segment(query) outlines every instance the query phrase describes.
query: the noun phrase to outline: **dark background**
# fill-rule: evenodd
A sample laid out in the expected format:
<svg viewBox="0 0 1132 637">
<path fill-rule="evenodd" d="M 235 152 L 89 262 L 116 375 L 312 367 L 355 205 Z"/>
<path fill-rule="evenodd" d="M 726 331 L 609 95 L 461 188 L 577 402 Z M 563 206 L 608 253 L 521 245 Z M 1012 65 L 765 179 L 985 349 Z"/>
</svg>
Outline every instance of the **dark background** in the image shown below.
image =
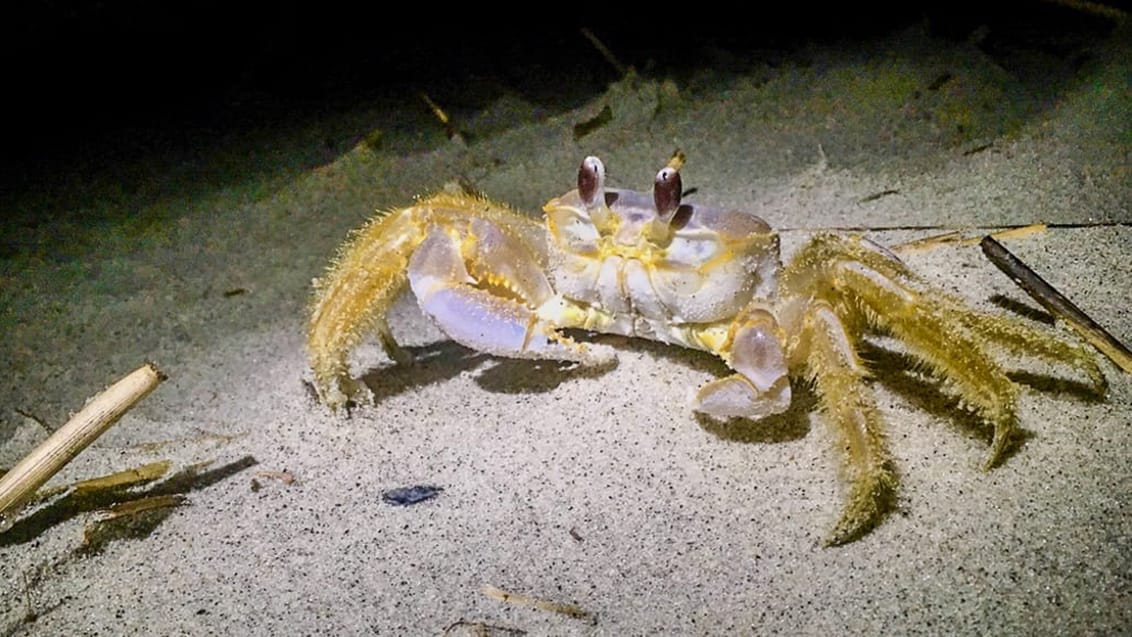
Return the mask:
<svg viewBox="0 0 1132 637">
<path fill-rule="evenodd" d="M 69 161 L 196 146 L 246 127 L 266 127 L 347 108 L 377 96 L 405 95 L 407 108 L 423 108 L 416 93 L 434 91 L 453 101 L 445 87 L 467 86 L 468 78 L 485 78 L 534 102 L 564 109 L 602 91 L 619 74 L 579 32 L 588 26 L 624 63 L 646 73 L 674 76 L 704 66 L 738 72 L 753 59 L 773 64 L 777 55 L 813 43 L 862 41 L 919 23 L 937 37 L 957 40 L 972 39 L 991 54 L 1019 46 L 1042 47 L 1057 55 L 1072 56 L 1079 45 L 1112 29 L 1114 20 L 1052 3 L 905 3 L 899 8 L 857 3 L 835 9 L 773 2 L 758 19 L 708 5 L 686 6 L 677 15 L 656 6 L 614 11 L 599 4 L 536 4 L 526 13 L 483 14 L 484 6 L 390 5 L 372 3 L 363 9 L 313 3 L 225 3 L 83 2 L 26 2 L 6 15 L 3 42 L 6 105 L 3 186 L 34 187 L 39 176 Z M 467 99 L 490 100 L 490 90 Z"/>
</svg>

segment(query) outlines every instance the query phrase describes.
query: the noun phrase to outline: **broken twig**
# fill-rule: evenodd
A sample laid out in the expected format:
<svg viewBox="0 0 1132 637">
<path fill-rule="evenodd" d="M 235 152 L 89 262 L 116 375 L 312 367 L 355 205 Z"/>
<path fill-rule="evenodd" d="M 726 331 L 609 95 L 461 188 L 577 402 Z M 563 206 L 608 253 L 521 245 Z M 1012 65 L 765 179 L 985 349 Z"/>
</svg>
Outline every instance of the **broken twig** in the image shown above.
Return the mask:
<svg viewBox="0 0 1132 637">
<path fill-rule="evenodd" d="M 74 488 L 75 492 L 80 495 L 105 490 L 123 488 L 154 481 L 166 474 L 171 465 L 171 461 L 163 460 L 92 479 L 76 482 L 70 486 Z"/>
<path fill-rule="evenodd" d="M 471 634 L 481 637 L 488 637 L 493 634 L 508 635 L 526 635 L 527 631 L 520 629 L 496 624 L 492 624 L 476 621 L 469 621 L 461 619 L 448 625 L 442 633 L 442 637 L 446 637 L 455 630 L 461 628 L 466 628 L 475 632 Z"/>
<path fill-rule="evenodd" d="M 1066 320 L 1073 329 L 1098 350 L 1104 354 L 1126 372 L 1132 373 L 1132 353 L 1117 339 L 1026 265 L 991 236 L 982 238 L 980 245 L 987 258 L 1049 312 Z"/>
<path fill-rule="evenodd" d="M 106 510 L 104 516 L 99 520 L 103 522 L 114 520 L 119 518 L 138 514 L 150 510 L 182 506 L 189 501 L 184 494 L 165 494 L 133 500 L 113 505 Z"/>
<path fill-rule="evenodd" d="M 561 614 L 580 619 L 590 619 L 593 614 L 575 605 L 537 599 L 529 596 L 505 591 L 489 584 L 485 584 L 481 590 L 487 596 L 503 602 Z"/>
<path fill-rule="evenodd" d="M 629 70 L 625 65 L 621 63 L 608 47 L 604 45 L 589 28 L 584 27 L 580 30 L 582 35 L 594 46 L 606 61 L 615 69 L 619 76 L 623 78 L 628 74 Z"/>
<path fill-rule="evenodd" d="M 934 248 L 944 244 L 957 244 L 961 246 L 970 246 L 981 242 L 984 236 L 989 236 L 995 239 L 1015 239 L 1046 232 L 1049 227 L 1045 224 L 1034 224 L 1025 226 L 1010 228 L 986 235 L 971 237 L 964 237 L 960 231 L 956 230 L 941 234 L 913 240 L 892 246 L 892 251 L 904 253 Z"/>
<path fill-rule="evenodd" d="M 447 137 L 452 141 L 462 145 L 466 145 L 464 138 L 457 127 L 453 124 L 447 113 L 425 93 L 420 93 L 421 98 L 444 127 Z"/>
<path fill-rule="evenodd" d="M 575 140 L 579 140 L 611 122 L 613 118 L 612 110 L 607 103 L 599 113 L 592 118 L 574 125 L 573 133 Z"/>
</svg>

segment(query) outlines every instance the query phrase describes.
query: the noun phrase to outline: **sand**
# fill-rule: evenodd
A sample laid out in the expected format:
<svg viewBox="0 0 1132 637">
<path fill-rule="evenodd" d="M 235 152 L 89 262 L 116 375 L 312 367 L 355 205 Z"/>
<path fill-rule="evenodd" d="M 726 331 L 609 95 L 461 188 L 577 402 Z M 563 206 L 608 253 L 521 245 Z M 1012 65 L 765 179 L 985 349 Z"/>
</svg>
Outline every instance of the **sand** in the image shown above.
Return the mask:
<svg viewBox="0 0 1132 637">
<path fill-rule="evenodd" d="M 579 160 L 589 153 L 603 157 L 617 186 L 645 188 L 674 148 L 687 152 L 684 180 L 698 199 L 754 211 L 780 230 L 787 256 L 819 228 L 859 228 L 888 245 L 959 228 L 971 234 L 1039 221 L 1057 225 L 1005 244 L 1115 335 L 1132 340 L 1128 281 L 1132 280 L 1132 58 L 1126 31 L 1091 45 L 1092 56 L 1074 68 L 1051 56 L 1013 67 L 967 43 L 940 40 L 915 27 L 864 44 L 817 46 L 728 74 L 710 69 L 674 80 L 659 71 L 627 77 L 576 107 L 550 110 L 508 93 L 476 112 L 454 112 L 469 142 L 452 143 L 412 98 L 360 105 L 353 113 L 254 134 L 227 149 L 101 167 L 79 180 L 12 195 L 3 266 L 0 354 L 9 377 L 0 392 L 0 466 L 10 466 L 100 389 L 150 359 L 170 378 L 52 481 L 59 485 L 167 459 L 183 477 L 136 489 L 183 492 L 186 503 L 117 540 L 84 549 L 84 529 L 99 513 L 34 508 L 0 540 L 0 633 L 29 635 L 242 634 L 535 635 L 849 634 L 1116 634 L 1132 627 L 1132 381 L 1105 359 L 1109 394 L 1093 397 L 1073 373 L 1022 357 L 1006 359 L 1025 389 L 1018 408 L 1024 443 L 994 471 L 981 470 L 988 442 L 931 384 L 903 369 L 881 369 L 874 384 L 901 479 L 897 508 L 861 540 L 835 549 L 821 545 L 843 504 L 837 452 L 810 393 L 799 389 L 798 408 L 769 424 L 704 425 L 688 410 L 688 395 L 724 368 L 708 355 L 633 340 L 612 338 L 620 363 L 604 370 L 487 357 L 449 342 L 406 298 L 391 313 L 392 330 L 417 358 L 413 366 L 396 366 L 371 342 L 358 349 L 353 362 L 377 401 L 335 416 L 311 399 L 303 333 L 311 287 L 341 240 L 371 214 L 458 179 L 535 215 L 543 200 L 571 188 Z M 909 264 L 935 285 L 986 309 L 999 297 L 1033 305 L 970 244 L 909 253 Z M 412 484 L 443 487 L 434 499 L 401 508 L 382 501 L 383 491 Z M 574 129 L 609 106 L 613 120 L 578 140 Z M 485 584 L 516 595 L 507 602 L 484 593 Z M 64 206 L 83 214 L 47 217 Z M 531 607 L 524 598 L 566 605 Z"/>
</svg>

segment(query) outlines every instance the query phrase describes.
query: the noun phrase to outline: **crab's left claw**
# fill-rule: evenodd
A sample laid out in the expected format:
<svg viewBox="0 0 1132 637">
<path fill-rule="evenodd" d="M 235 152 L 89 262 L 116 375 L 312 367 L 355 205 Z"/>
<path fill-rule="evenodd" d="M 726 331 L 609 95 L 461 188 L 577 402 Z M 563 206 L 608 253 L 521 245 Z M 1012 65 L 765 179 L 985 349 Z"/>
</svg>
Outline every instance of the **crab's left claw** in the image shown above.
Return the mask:
<svg viewBox="0 0 1132 637">
<path fill-rule="evenodd" d="M 729 337 L 719 353 L 737 373 L 709 382 L 698 391 L 693 404 L 695 410 L 716 418 L 729 418 L 740 417 L 758 419 L 783 412 L 789 407 L 792 395 L 787 364 L 781 341 L 781 332 L 773 316 L 766 310 L 756 309 L 743 314 L 732 326 Z"/>
</svg>

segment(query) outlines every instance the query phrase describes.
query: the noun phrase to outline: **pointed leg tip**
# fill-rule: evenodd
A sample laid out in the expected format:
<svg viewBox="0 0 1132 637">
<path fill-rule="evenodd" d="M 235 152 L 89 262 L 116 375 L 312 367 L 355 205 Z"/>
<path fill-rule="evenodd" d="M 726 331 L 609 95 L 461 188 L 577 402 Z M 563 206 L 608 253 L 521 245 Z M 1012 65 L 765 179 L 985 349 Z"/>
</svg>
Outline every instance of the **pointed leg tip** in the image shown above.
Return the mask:
<svg viewBox="0 0 1132 637">
<path fill-rule="evenodd" d="M 1014 429 L 1010 428 L 1002 431 L 996 431 L 989 451 L 982 467 L 984 471 L 989 471 L 1002 464 L 1019 442 L 1015 440 Z"/>
<path fill-rule="evenodd" d="M 365 383 L 348 377 L 339 377 L 328 383 L 314 382 L 316 401 L 326 406 L 333 415 L 344 414 L 348 417 L 354 409 L 360 405 L 372 403 L 373 396 L 371 391 Z"/>
<path fill-rule="evenodd" d="M 826 547 L 840 546 L 856 541 L 876 528 L 894 507 L 898 481 L 896 476 L 889 467 L 885 467 L 878 474 L 855 486 L 839 520 L 823 542 Z"/>
<path fill-rule="evenodd" d="M 876 526 L 876 520 L 849 520 L 843 517 L 821 543 L 827 548 L 842 546 L 853 542 L 864 536 Z"/>
</svg>

